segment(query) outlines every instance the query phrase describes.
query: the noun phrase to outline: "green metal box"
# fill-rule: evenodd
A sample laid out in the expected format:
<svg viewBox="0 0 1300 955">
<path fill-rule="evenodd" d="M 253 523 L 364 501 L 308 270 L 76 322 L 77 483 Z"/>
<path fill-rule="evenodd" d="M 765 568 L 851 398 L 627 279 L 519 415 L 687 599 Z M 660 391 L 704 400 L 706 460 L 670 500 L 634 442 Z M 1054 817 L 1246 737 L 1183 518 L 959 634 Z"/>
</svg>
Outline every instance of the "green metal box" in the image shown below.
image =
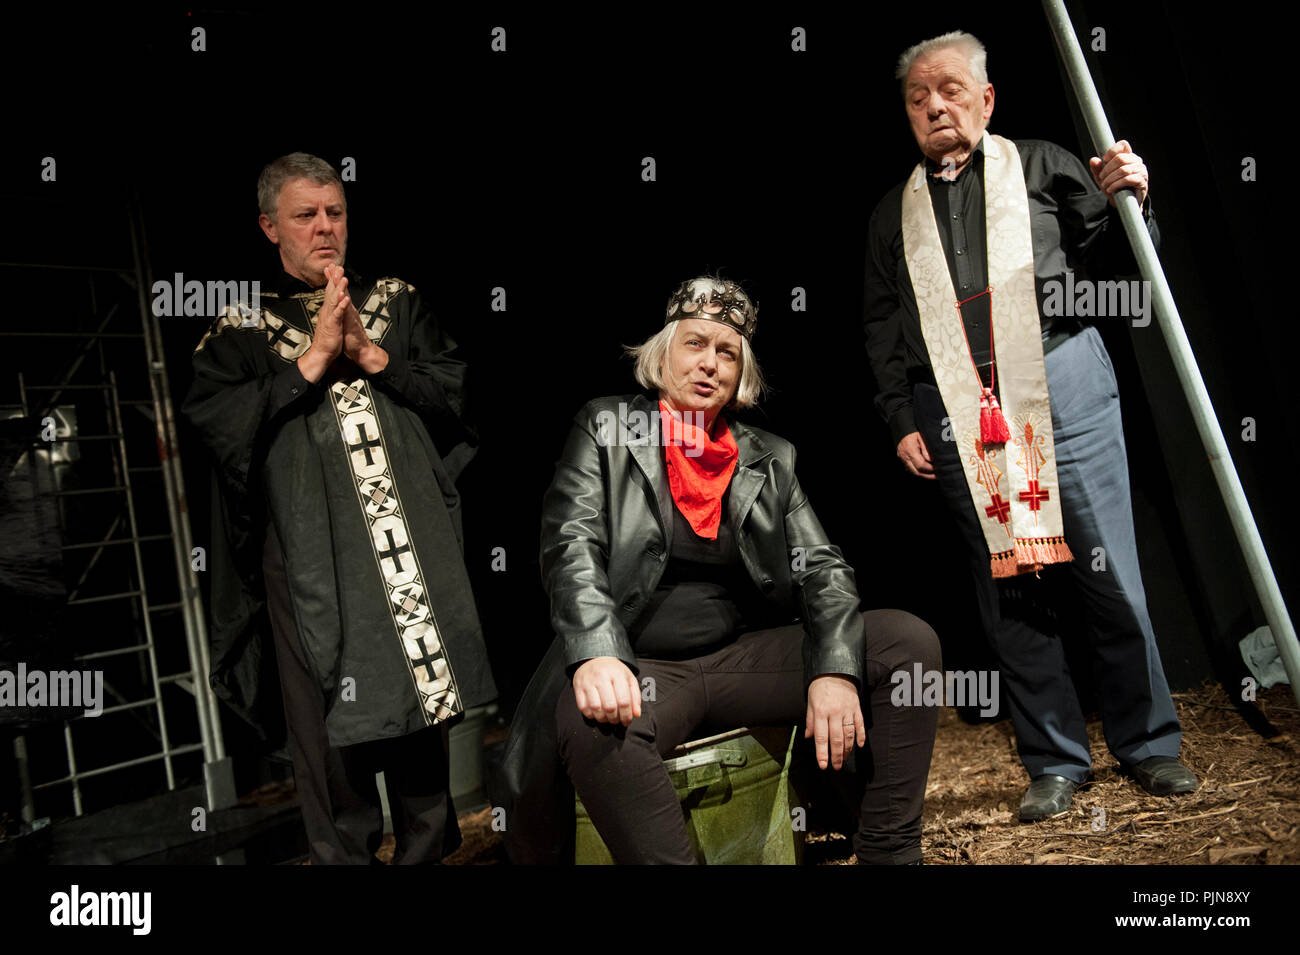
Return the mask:
<svg viewBox="0 0 1300 955">
<path fill-rule="evenodd" d="M 789 779 L 797 728 L 761 727 L 752 729 L 744 728 L 682 745 L 664 761 L 682 805 L 692 846 L 701 865 L 761 864 L 798 865 L 802 860 L 804 832 L 795 828 L 792 811 L 800 805 Z M 613 860 L 578 798 L 574 862 L 586 865 L 613 865 Z"/>
</svg>

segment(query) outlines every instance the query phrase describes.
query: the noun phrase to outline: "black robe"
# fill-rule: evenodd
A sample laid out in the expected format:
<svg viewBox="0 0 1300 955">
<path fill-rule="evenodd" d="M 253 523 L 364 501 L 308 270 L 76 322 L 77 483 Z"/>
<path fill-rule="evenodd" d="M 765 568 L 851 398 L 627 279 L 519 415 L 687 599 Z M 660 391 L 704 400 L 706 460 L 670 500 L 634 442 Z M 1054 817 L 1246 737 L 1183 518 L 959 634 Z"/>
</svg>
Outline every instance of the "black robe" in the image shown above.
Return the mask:
<svg viewBox="0 0 1300 955">
<path fill-rule="evenodd" d="M 193 355 L 195 381 L 182 409 L 215 457 L 212 554 L 212 685 L 219 696 L 257 727 L 279 703 L 279 688 L 267 679 L 273 658 L 260 563 L 268 516 L 279 536 L 299 639 L 322 693 L 330 745 L 338 746 L 407 734 L 447 720 L 496 697 L 463 557 L 460 502 L 455 479 L 473 454 L 477 439 L 464 417 L 465 368 L 412 287 L 392 277 L 368 282 L 349 272 L 349 292 L 371 339 L 390 353 L 387 368 L 369 377 L 342 355 L 316 385 L 303 378 L 296 361 L 307 349 L 324 293 L 284 274 L 255 310 L 233 306 L 216 319 Z"/>
</svg>

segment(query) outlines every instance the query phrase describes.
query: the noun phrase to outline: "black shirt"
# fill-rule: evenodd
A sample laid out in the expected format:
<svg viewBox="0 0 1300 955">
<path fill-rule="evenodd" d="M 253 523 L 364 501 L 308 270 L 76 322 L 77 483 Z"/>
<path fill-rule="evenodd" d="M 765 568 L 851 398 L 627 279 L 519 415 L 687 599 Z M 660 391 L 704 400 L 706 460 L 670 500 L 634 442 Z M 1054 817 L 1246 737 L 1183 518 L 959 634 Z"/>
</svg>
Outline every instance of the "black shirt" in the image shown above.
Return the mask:
<svg viewBox="0 0 1300 955">
<path fill-rule="evenodd" d="M 1075 272 L 1075 280 L 1133 273 L 1137 269 L 1117 212 L 1094 183 L 1091 173 L 1077 157 L 1057 145 L 1042 141 L 1016 141 L 1029 201 L 1036 287 L 1046 353 L 1079 328 L 1074 319 L 1041 317 L 1045 283 Z M 911 175 L 882 198 L 870 219 L 866 268 L 864 324 L 868 354 L 879 389 L 874 405 L 890 427 L 894 442 L 917 430 L 912 413 L 911 386 L 917 381 L 933 380 L 904 251 L 901 220 L 902 193 Z M 983 179 L 984 156 L 981 143 L 964 169 L 950 182 L 936 175 L 940 168 L 926 159 L 929 189 L 957 300 L 966 300 L 987 288 Z M 962 318 L 977 366 L 989 363 L 989 302 L 985 295 L 962 306 Z M 1147 200 L 1146 220 L 1154 242 L 1159 236 Z M 987 385 L 987 367 L 980 367 Z"/>
<path fill-rule="evenodd" d="M 653 596 L 627 633 L 637 656 L 678 659 L 705 654 L 731 641 L 738 634 L 761 624 L 766 614 L 766 602 L 753 583 L 743 563 L 735 533 L 728 519 L 728 490 L 722 498 L 722 513 L 716 541 L 699 537 L 674 503 L 672 510 L 673 542 L 666 569 Z"/>
</svg>

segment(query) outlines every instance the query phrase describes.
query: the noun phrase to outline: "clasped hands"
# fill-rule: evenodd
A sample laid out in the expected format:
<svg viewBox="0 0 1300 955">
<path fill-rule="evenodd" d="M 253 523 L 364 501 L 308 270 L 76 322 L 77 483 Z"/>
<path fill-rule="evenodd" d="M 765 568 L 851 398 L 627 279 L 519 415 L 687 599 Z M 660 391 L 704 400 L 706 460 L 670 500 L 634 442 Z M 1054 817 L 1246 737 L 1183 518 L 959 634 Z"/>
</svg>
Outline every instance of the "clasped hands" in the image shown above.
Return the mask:
<svg viewBox="0 0 1300 955">
<path fill-rule="evenodd" d="M 366 374 L 374 374 L 388 365 L 388 353 L 369 339 L 348 292 L 348 281 L 341 266 L 329 265 L 323 270 L 327 281 L 324 301 L 318 313 L 312 343 L 307 352 L 297 360 L 303 377 L 313 382 L 319 381 L 329 366 L 340 354 L 344 354 Z"/>
<path fill-rule="evenodd" d="M 805 738 L 814 738 L 818 765 L 824 770 L 828 764 L 838 771 L 852 747 L 866 745 L 866 729 L 856 685 L 847 678 L 828 673 L 814 679 L 808 688 Z M 614 657 L 598 657 L 585 661 L 573 674 L 573 687 L 578 708 L 584 717 L 600 722 L 627 725 L 642 715 L 641 689 L 636 677 L 624 662 Z"/>
</svg>

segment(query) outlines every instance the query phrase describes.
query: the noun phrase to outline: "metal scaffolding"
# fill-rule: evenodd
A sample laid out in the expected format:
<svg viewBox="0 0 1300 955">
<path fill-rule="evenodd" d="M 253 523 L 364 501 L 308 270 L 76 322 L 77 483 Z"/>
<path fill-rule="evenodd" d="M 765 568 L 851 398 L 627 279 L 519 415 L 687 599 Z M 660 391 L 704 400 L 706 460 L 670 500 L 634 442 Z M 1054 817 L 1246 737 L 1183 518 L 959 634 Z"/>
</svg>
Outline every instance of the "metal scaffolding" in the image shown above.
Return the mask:
<svg viewBox="0 0 1300 955">
<path fill-rule="evenodd" d="M 18 394 L 24 420 L 38 424 L 25 455 L 33 474 L 32 493 L 54 495 L 63 556 L 85 559 L 75 581 L 69 581 L 67 608 L 96 605 L 97 626 L 72 657 L 80 668 L 135 660 L 135 673 L 126 667 L 123 681 L 104 680 L 105 694 L 111 701 L 97 718 L 120 720 L 121 750 L 146 745 L 148 752 L 89 767 L 76 741 L 88 728 L 84 717 L 64 721 L 58 742 L 56 726 L 40 727 L 14 740 L 25 822 L 35 821 L 39 793 L 69 786 L 74 814 L 84 813 L 83 780 L 151 764 L 159 765 L 167 791 L 177 788 L 176 757 L 202 752 L 206 801 L 210 811 L 235 804 L 232 764 L 225 754 L 217 703 L 210 687 L 205 616 L 192 556 L 194 551 L 161 333 L 148 299 L 152 281 L 140 203 L 135 198 L 126 207 L 132 263 L 125 267 L 76 266 L 29 262 L 3 262 L 0 267 L 18 270 L 58 270 L 62 286 L 84 279 L 89 286 L 93 329 L 60 329 L 57 318 L 44 327 L 0 331 L 0 339 L 56 339 L 66 364 L 47 381 L 32 381 L 25 367 L 18 372 Z M 81 461 L 83 449 L 108 480 L 99 486 L 63 488 L 50 463 L 76 445 L 73 456 Z M 160 480 L 162 489 L 149 500 L 165 504 L 167 531 L 149 534 L 142 526 L 142 488 Z M 34 782 L 31 769 L 38 756 L 61 744 L 65 772 Z M 191 705 L 200 740 L 177 742 L 168 718 Z M 104 343 L 143 344 L 138 364 L 109 361 Z M 118 299 L 98 314 L 105 279 Z M 103 420 L 103 432 L 84 433 L 81 422 Z M 171 560 L 147 549 L 171 541 Z M 63 423 L 54 434 L 40 434 L 42 422 Z M 163 656 L 176 658 L 177 668 L 164 673 Z M 49 478 L 38 479 L 38 461 L 50 470 Z M 106 578 L 115 589 L 96 590 Z M 60 633 L 59 637 L 73 643 L 74 633 Z M 189 695 L 178 699 L 172 686 Z"/>
</svg>

